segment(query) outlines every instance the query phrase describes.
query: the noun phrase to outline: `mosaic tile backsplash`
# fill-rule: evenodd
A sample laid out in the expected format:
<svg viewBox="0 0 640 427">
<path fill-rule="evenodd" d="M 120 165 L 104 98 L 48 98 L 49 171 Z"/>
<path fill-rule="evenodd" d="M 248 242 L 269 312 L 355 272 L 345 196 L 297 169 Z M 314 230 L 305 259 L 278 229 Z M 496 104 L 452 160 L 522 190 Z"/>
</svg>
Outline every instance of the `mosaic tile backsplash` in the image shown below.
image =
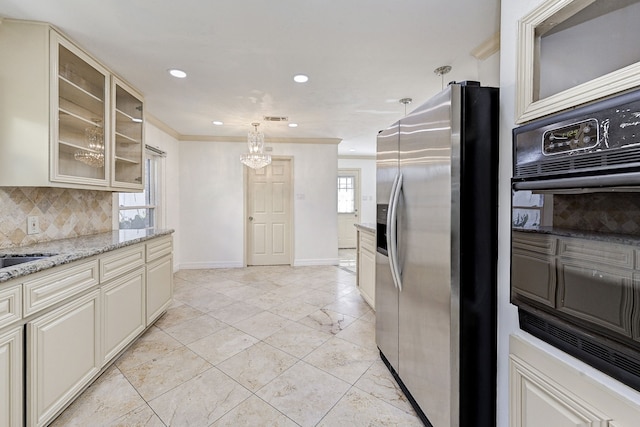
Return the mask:
<svg viewBox="0 0 640 427">
<path fill-rule="evenodd" d="M 0 187 L 0 249 L 28 245 L 34 243 L 94 234 L 112 230 L 112 196 L 110 192 L 101 191 L 53 188 L 25 187 Z M 27 235 L 27 216 L 39 216 L 40 234 Z"/>
<path fill-rule="evenodd" d="M 574 229 L 604 233 L 611 233 L 631 235 L 640 235 L 640 192 L 613 192 L 611 193 L 602 193 L 571 195 L 554 195 L 553 202 L 553 223 L 555 227 Z"/>
</svg>

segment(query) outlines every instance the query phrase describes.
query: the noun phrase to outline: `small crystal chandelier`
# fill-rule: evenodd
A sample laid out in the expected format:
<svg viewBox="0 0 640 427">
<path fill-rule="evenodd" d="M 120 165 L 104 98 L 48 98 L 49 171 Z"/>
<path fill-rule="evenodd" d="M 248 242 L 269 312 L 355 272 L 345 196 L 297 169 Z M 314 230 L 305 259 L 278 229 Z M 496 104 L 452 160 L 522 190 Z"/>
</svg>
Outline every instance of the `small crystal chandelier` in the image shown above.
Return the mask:
<svg viewBox="0 0 640 427">
<path fill-rule="evenodd" d="M 85 136 L 88 146 L 88 150 L 80 150 L 75 152 L 74 157 L 77 160 L 95 168 L 100 168 L 104 166 L 104 137 L 103 128 L 98 124 L 101 122 L 96 122 L 96 125 L 85 129 Z"/>
<path fill-rule="evenodd" d="M 241 154 L 240 161 L 247 166 L 254 169 L 259 169 L 264 167 L 271 163 L 271 155 L 263 153 L 264 145 L 264 134 L 256 129 L 260 123 L 252 123 L 255 129 L 248 133 L 248 141 L 249 153 Z"/>
</svg>

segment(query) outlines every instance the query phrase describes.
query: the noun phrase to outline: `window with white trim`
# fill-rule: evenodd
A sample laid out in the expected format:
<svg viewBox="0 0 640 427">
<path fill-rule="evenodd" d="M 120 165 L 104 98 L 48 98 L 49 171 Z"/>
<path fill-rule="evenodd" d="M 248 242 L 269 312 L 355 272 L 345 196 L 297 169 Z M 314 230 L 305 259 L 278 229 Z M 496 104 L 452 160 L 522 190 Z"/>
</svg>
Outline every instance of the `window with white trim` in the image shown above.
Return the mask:
<svg viewBox="0 0 640 427">
<path fill-rule="evenodd" d="M 148 229 L 157 227 L 160 223 L 160 198 L 161 190 L 160 185 L 161 181 L 160 177 L 161 169 L 160 161 L 162 156 L 150 150 L 146 150 L 145 167 L 145 186 L 143 192 L 137 193 L 119 193 L 119 229 Z"/>
</svg>

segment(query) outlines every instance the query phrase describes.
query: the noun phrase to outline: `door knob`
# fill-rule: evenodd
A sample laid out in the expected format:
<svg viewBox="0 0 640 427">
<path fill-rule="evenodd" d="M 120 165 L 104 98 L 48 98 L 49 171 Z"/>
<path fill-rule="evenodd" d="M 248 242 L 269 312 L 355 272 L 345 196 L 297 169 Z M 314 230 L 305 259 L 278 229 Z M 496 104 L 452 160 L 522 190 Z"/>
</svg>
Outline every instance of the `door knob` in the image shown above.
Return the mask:
<svg viewBox="0 0 640 427">
<path fill-rule="evenodd" d="M 249 216 L 249 221 L 253 221 L 254 218 L 251 216 Z"/>
</svg>

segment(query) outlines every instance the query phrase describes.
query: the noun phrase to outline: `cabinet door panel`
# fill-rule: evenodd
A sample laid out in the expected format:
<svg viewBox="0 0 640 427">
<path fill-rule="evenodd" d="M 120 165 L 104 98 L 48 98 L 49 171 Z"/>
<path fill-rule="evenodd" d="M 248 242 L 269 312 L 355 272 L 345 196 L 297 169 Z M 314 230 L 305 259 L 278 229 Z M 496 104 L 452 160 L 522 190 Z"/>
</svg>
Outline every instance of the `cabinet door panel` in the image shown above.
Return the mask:
<svg viewBox="0 0 640 427">
<path fill-rule="evenodd" d="M 563 391 L 558 385 L 549 381 L 528 365 L 511 354 L 510 359 L 510 399 L 511 427 L 541 427 L 560 426 L 573 427 L 600 426 L 604 427 L 608 425 L 608 419 L 596 409 L 567 392 Z"/>
<path fill-rule="evenodd" d="M 632 271 L 623 269 L 613 269 L 593 263 L 585 263 L 574 261 L 564 260 L 560 262 L 559 274 L 558 305 L 559 310 L 607 328 L 631 338 L 631 312 L 633 305 L 633 286 Z"/>
<path fill-rule="evenodd" d="M 514 248 L 512 252 L 512 292 L 551 307 L 555 307 L 556 303 L 556 286 L 555 258 L 546 255 Z"/>
<path fill-rule="evenodd" d="M 63 306 L 27 324 L 27 424 L 34 426 L 45 426 L 69 400 L 86 385 L 99 370 L 101 365 L 99 338 L 100 334 L 100 323 L 99 290 L 95 290 L 71 303 Z"/>
<path fill-rule="evenodd" d="M 21 327 L 0 335 L 0 425 L 10 427 L 21 427 L 23 423 L 23 360 L 22 356 L 23 352 L 23 342 L 22 327 Z"/>
<path fill-rule="evenodd" d="M 144 186 L 144 113 L 142 96 L 114 76 L 111 88 L 114 106 L 112 115 L 113 143 L 114 157 L 112 177 L 112 186 L 117 188 L 142 190 Z"/>
<path fill-rule="evenodd" d="M 101 290 L 104 320 L 103 327 L 103 363 L 107 362 L 116 355 L 145 328 L 145 269 L 142 267 L 132 273 L 107 285 L 103 286 Z"/>
<path fill-rule="evenodd" d="M 79 184 L 86 184 L 105 187 L 109 184 L 109 145 L 104 136 L 109 134 L 109 74 L 107 70 L 52 29 L 51 34 L 51 125 L 51 181 Z"/>
<path fill-rule="evenodd" d="M 146 291 L 146 300 L 147 326 L 157 319 L 163 311 L 167 308 L 171 301 L 173 293 L 173 288 L 172 257 L 166 257 L 151 263 L 147 264 Z"/>
</svg>

